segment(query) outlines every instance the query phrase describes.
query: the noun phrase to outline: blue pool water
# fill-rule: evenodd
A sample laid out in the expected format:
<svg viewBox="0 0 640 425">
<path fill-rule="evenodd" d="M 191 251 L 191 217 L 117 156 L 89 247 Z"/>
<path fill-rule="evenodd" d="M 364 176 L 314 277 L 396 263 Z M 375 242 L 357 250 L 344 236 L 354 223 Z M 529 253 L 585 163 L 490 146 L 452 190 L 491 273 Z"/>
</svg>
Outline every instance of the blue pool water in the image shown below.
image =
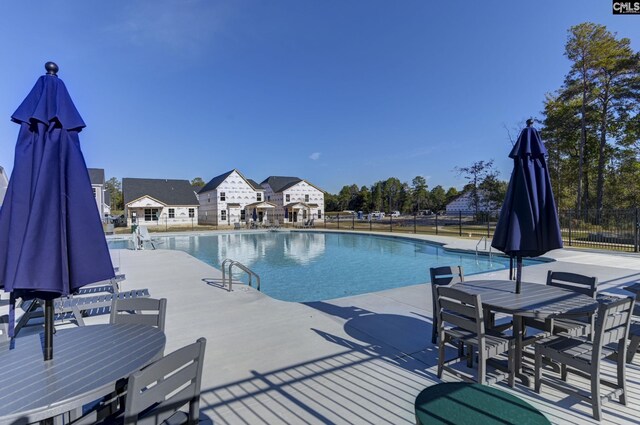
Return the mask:
<svg viewBox="0 0 640 425">
<path fill-rule="evenodd" d="M 372 292 L 426 282 L 430 280 L 428 271 L 430 267 L 449 265 L 463 265 L 466 275 L 509 268 L 509 258 L 494 256 L 491 262 L 483 255 L 477 261 L 475 255 L 448 251 L 437 245 L 413 239 L 362 234 L 307 232 L 237 232 L 228 234 L 155 237 L 162 243 L 155 245 L 160 249 L 181 250 L 217 268 L 226 257 L 239 261 L 257 273 L 261 278 L 261 291 L 276 299 L 301 302 L 318 301 Z M 129 241 L 109 241 L 110 248 L 130 248 Z M 246 276 L 239 274 L 238 278 L 246 282 Z M 533 263 L 525 260 L 525 265 Z"/>
</svg>

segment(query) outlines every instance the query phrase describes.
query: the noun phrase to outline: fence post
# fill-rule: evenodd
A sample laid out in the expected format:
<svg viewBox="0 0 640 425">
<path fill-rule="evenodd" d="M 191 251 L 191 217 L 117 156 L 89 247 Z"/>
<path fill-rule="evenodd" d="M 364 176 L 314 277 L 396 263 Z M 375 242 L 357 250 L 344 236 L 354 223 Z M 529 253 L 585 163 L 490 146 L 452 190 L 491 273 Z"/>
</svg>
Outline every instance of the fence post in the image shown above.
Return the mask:
<svg viewBox="0 0 640 425">
<path fill-rule="evenodd" d="M 352 230 L 355 230 L 355 216 L 356 215 L 352 214 Z"/>
<path fill-rule="evenodd" d="M 487 223 L 487 239 L 488 239 L 490 234 L 491 216 L 491 212 L 487 212 L 487 219 L 486 217 Z"/>
<path fill-rule="evenodd" d="M 436 211 L 435 220 L 435 227 L 436 229 L 435 234 L 438 235 L 438 214 Z"/>
<path fill-rule="evenodd" d="M 416 234 L 417 232 L 417 214 L 414 214 L 414 232 L 412 233 Z"/>
<path fill-rule="evenodd" d="M 459 235 L 461 238 L 462 234 L 462 218 L 461 209 L 459 212 Z"/>
<path fill-rule="evenodd" d="M 635 213 L 634 234 L 634 252 L 638 252 L 639 250 L 639 224 L 640 226 L 639 219 L 639 214 L 638 207 L 636 207 L 635 209 Z"/>
<path fill-rule="evenodd" d="M 572 215 L 571 210 L 568 211 L 569 229 L 569 246 L 572 246 Z"/>
<path fill-rule="evenodd" d="M 194 217 L 191 217 L 192 231 L 194 230 Z"/>
<path fill-rule="evenodd" d="M 337 217 L 337 229 L 340 229 L 340 215 L 338 212 Z"/>
<path fill-rule="evenodd" d="M 368 230 L 372 231 L 372 217 L 370 212 L 368 216 L 369 218 L 369 225 L 370 229 Z"/>
<path fill-rule="evenodd" d="M 393 223 L 392 225 L 393 219 L 393 217 L 390 213 L 390 232 L 393 232 Z"/>
</svg>

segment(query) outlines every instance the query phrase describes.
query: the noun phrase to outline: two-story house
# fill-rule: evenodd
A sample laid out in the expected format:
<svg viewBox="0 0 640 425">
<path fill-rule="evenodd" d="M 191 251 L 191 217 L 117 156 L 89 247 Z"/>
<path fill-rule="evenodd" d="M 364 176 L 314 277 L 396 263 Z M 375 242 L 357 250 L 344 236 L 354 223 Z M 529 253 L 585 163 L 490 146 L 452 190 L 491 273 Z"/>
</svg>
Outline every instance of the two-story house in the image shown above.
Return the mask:
<svg viewBox="0 0 640 425">
<path fill-rule="evenodd" d="M 103 221 L 106 215 L 110 214 L 110 208 L 105 210 L 105 176 L 104 169 L 92 168 L 87 168 L 88 171 L 94 196 L 99 213 Z"/>
<path fill-rule="evenodd" d="M 297 177 L 271 176 L 262 181 L 261 185 L 265 190 L 266 200 L 276 205 L 275 216 L 283 218 L 284 222 L 295 223 L 306 221 L 310 219 L 319 220 L 324 220 L 324 191 L 304 180 Z"/>
<path fill-rule="evenodd" d="M 137 178 L 123 178 L 122 185 L 125 213 L 128 225 L 137 224 L 150 226 L 157 225 L 182 225 L 197 224 L 198 210 L 198 200 L 196 194 L 188 180 L 152 179 Z"/>
<path fill-rule="evenodd" d="M 275 205 L 264 200 L 264 188 L 252 180 L 245 177 L 238 170 L 233 169 L 210 180 L 198 193 L 198 197 L 200 206 L 198 220 L 199 224 L 222 225 L 231 225 L 235 223 L 245 223 L 251 220 L 262 221 L 265 214 L 271 219 L 270 211 L 275 210 Z"/>
</svg>

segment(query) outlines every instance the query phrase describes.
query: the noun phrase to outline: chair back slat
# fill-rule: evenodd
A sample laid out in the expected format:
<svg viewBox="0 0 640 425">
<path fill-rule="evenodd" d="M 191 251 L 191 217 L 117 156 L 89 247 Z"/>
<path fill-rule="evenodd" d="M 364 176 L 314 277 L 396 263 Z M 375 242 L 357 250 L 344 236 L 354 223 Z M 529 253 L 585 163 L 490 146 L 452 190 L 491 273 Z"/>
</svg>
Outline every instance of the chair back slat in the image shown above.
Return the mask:
<svg viewBox="0 0 640 425">
<path fill-rule="evenodd" d="M 613 301 L 608 300 L 600 304 L 597 313 L 595 328 L 593 345 L 594 349 L 592 353 L 593 361 L 599 359 L 602 351 L 602 347 L 613 342 L 619 342 L 624 348 L 624 342 L 628 334 L 632 310 L 634 302 L 634 298 L 630 297 L 626 297 Z M 619 354 L 624 355 L 625 349 Z"/>
<path fill-rule="evenodd" d="M 484 335 L 484 327 L 482 313 L 481 303 L 479 295 L 472 295 L 450 287 L 444 286 L 436 286 L 437 298 L 437 305 L 438 325 L 442 328 L 448 324 L 459 327 L 468 331 L 473 332 L 480 336 Z"/>
<path fill-rule="evenodd" d="M 463 268 L 460 266 L 441 266 L 443 267 L 430 268 L 430 272 L 431 282 L 432 285 L 451 285 L 455 283 L 459 283 L 464 281 L 464 277 Z"/>
<path fill-rule="evenodd" d="M 471 320 L 462 316 L 457 315 L 449 313 L 446 311 L 441 311 L 441 321 L 443 325 L 448 324 L 456 326 L 463 329 L 477 334 L 478 332 L 477 322 L 475 320 Z"/>
<path fill-rule="evenodd" d="M 474 308 L 467 305 L 444 298 L 443 298 L 441 293 L 440 304 L 440 308 L 444 310 L 448 310 L 458 315 L 470 318 L 471 319 L 475 319 L 476 315 L 476 311 Z"/>
<path fill-rule="evenodd" d="M 579 274 L 566 272 L 548 271 L 547 278 L 547 285 L 553 286 L 578 292 L 595 298 L 597 290 L 597 284 L 598 282 L 597 277 L 591 277 Z"/>
<path fill-rule="evenodd" d="M 114 299 L 111 306 L 110 319 L 110 323 L 115 324 L 140 324 L 158 327 L 160 330 L 164 331 L 166 315 L 166 310 L 167 302 L 166 298 L 159 299 L 149 298 L 129 298 L 125 299 Z"/>
<path fill-rule="evenodd" d="M 142 424 L 146 423 L 155 424 L 162 422 L 187 403 L 191 404 L 198 403 L 201 386 L 201 380 L 206 342 L 205 338 L 200 338 L 195 343 L 180 349 L 166 356 L 154 363 L 131 375 L 128 382 L 124 416 L 124 424 Z M 191 406 L 189 410 L 194 416 L 198 413 Z M 191 417 L 189 421 L 195 423 L 198 417 Z M 142 417 L 138 416 L 142 413 Z"/>
</svg>

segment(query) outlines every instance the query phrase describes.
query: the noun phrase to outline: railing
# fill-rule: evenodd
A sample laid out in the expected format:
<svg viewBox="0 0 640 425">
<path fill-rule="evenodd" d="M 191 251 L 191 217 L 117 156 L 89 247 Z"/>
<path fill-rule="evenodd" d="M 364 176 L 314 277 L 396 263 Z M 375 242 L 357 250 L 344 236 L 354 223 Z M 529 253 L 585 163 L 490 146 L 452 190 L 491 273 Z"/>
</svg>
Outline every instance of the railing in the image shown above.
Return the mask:
<svg viewBox="0 0 640 425">
<path fill-rule="evenodd" d="M 441 235 L 468 238 L 480 238 L 485 235 L 488 240 L 492 239 L 499 216 L 499 210 L 466 215 L 461 213 L 434 215 L 403 215 L 399 217 L 369 218 L 367 214 L 331 213 L 325 214 L 324 228 L 330 229 L 357 230 Z M 640 210 L 636 208 L 622 210 L 582 210 L 579 215 L 575 210 L 559 210 L 559 220 L 564 246 L 632 252 L 640 252 Z"/>
<path fill-rule="evenodd" d="M 232 269 L 234 266 L 244 271 L 249 276 L 249 280 L 248 285 L 252 288 L 252 282 L 254 275 L 256 279 L 256 289 L 260 292 L 260 276 L 246 266 L 239 262 L 231 259 L 226 259 L 221 263 L 222 275 L 222 281 L 224 286 L 226 283 L 226 278 L 225 267 L 228 263 L 228 271 L 229 279 L 228 277 L 229 293 L 232 289 L 233 277 L 232 273 Z"/>
<path fill-rule="evenodd" d="M 482 236 L 476 245 L 475 250 L 476 263 L 477 261 L 478 263 L 478 248 L 480 244 L 484 241 L 484 249 L 486 252 L 487 248 L 488 238 L 485 234 L 485 236 Z M 492 248 L 490 244 L 489 246 L 489 261 L 490 265 L 492 261 Z"/>
</svg>

